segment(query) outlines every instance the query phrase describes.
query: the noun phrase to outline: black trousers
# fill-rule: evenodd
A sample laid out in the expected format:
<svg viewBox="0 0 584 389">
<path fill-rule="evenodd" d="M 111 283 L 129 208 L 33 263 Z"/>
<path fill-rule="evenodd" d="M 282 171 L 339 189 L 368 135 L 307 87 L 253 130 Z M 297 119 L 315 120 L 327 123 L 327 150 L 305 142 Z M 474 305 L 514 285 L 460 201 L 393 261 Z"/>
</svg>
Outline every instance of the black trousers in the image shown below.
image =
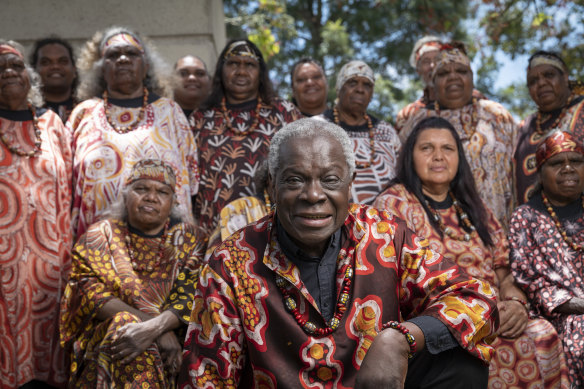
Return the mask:
<svg viewBox="0 0 584 389">
<path fill-rule="evenodd" d="M 405 384 L 405 389 L 482 389 L 487 388 L 489 370 L 488 365 L 479 359 L 471 355 L 460 347 L 454 348 L 434 355 L 429 353 L 426 349 L 417 352 L 409 362 L 408 367 L 408 371 Z"/>
</svg>

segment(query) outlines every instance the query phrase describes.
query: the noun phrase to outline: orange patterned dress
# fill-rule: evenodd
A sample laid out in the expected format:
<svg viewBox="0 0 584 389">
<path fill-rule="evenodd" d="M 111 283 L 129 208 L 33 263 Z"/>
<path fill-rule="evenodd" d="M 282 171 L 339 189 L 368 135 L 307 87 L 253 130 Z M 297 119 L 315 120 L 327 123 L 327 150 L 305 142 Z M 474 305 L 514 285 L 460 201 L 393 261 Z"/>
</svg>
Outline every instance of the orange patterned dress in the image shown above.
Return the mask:
<svg viewBox="0 0 584 389">
<path fill-rule="evenodd" d="M 58 116 L 51 111 L 42 112 L 40 108 L 37 112 L 41 142 L 41 152 L 35 156 L 27 158 L 11 152 L 5 143 L 26 152 L 34 150 L 35 138 L 31 111 L 0 111 L 0 132 L 5 141 L 0 143 L 0 387 L 6 389 L 19 387 L 32 380 L 43 381 L 62 388 L 66 383 L 67 377 L 64 354 L 59 346 L 58 329 L 59 304 L 70 266 L 71 234 L 70 230 L 71 164 L 70 138 Z"/>
<path fill-rule="evenodd" d="M 531 319 L 523 335 L 516 339 L 497 338 L 492 344 L 495 349 L 495 355 L 490 364 L 489 388 L 569 388 L 566 365 L 561 342 L 555 329 L 548 321 L 541 319 Z M 470 275 L 490 283 L 498 291 L 498 282 L 495 272 L 496 267 L 509 266 L 509 245 L 504 231 L 490 210 L 486 210 L 489 215 L 488 226 L 494 244 L 493 248 L 486 247 L 478 235 L 473 233 L 469 242 L 452 239 L 446 235 L 442 238 L 432 226 L 419 200 L 401 184 L 394 184 L 376 199 L 375 206 L 393 213 L 404 220 L 415 233 L 428 239 L 431 248 L 454 261 Z M 445 225 L 457 231 L 461 231 L 457 214 L 453 206 L 438 210 Z"/>
<path fill-rule="evenodd" d="M 70 375 L 70 387 L 121 388 L 128 382 L 134 382 L 135 388 L 173 388 L 174 378 L 166 374 L 158 346 L 154 343 L 128 365 L 121 365 L 120 361 L 113 362 L 111 356 L 111 342 L 116 331 L 127 323 L 142 322 L 137 316 L 127 312 L 122 312 L 105 321 L 98 320 L 96 314 L 111 299 L 118 298 L 127 304 L 153 317 L 167 310 L 174 312 L 184 325 L 176 334 L 181 342 L 189 319 L 198 278 L 199 266 L 204 254 L 202 241 L 192 225 L 184 223 L 171 224 L 166 235 L 162 232 L 159 236 L 149 237 L 134 231 L 129 231 L 125 222 L 114 220 L 105 220 L 91 226 L 73 248 L 71 276 L 63 299 L 60 324 L 62 343 L 70 353 L 71 362 Z M 131 233 L 134 260 L 129 256 L 126 237 Z M 158 256 L 162 246 L 163 255 Z"/>
</svg>

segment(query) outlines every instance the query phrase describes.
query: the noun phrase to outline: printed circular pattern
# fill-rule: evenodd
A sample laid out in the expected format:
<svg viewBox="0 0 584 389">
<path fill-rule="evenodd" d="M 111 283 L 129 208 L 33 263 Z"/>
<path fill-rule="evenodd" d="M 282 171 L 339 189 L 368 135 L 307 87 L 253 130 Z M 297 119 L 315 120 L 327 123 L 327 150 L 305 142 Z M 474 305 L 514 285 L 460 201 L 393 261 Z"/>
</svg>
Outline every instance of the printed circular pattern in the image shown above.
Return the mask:
<svg viewBox="0 0 584 389">
<path fill-rule="evenodd" d="M 24 193 L 23 186 L 7 177 L 0 177 L 0 231 L 2 231 L 2 235 L 6 235 L 11 234 L 22 228 L 26 220 L 25 216 L 28 212 L 28 205 L 26 201 L 26 194 Z"/>
<path fill-rule="evenodd" d="M 85 165 L 85 179 L 89 181 L 97 181 L 110 180 L 120 175 L 123 171 L 123 158 L 121 152 L 112 144 L 101 144 L 87 152 L 83 160 L 83 164 Z"/>
</svg>

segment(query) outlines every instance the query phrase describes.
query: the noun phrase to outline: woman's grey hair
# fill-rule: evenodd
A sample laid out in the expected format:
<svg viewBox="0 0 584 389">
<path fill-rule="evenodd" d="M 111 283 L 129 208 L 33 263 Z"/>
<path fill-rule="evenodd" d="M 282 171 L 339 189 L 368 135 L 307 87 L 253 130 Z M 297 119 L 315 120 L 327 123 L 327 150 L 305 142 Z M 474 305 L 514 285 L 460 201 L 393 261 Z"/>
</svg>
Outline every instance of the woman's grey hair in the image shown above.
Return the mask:
<svg viewBox="0 0 584 389">
<path fill-rule="evenodd" d="M 103 213 L 102 220 L 107 218 L 112 219 L 123 220 L 127 220 L 128 214 L 126 203 L 126 199 L 129 192 L 133 187 L 139 180 L 129 185 L 125 186 L 122 190 L 116 201 L 110 205 L 110 207 Z M 170 214 L 170 217 L 175 220 L 182 222 L 183 220 L 183 213 L 181 210 L 181 208 L 176 200 L 176 193 L 174 193 L 172 198 L 173 203 Z"/>
<path fill-rule="evenodd" d="M 42 107 L 44 104 L 44 100 L 42 96 L 41 89 L 41 79 L 37 72 L 29 65 L 24 55 L 24 49 L 22 45 L 17 42 L 10 40 L 6 40 L 0 39 L 0 45 L 7 45 L 12 47 L 22 54 L 26 70 L 29 76 L 30 82 L 30 89 L 27 96 L 27 101 L 36 107 Z"/>
<path fill-rule="evenodd" d="M 281 147 L 284 143 L 293 138 L 315 138 L 322 135 L 328 135 L 336 140 L 340 143 L 351 177 L 355 170 L 355 156 L 353 150 L 353 144 L 350 138 L 347 134 L 344 129 L 333 123 L 327 122 L 323 120 L 317 120 L 309 118 L 305 118 L 293 122 L 286 125 L 275 134 L 271 142 L 268 155 L 268 164 L 270 175 L 274 178 L 281 167 L 280 155 Z"/>
<path fill-rule="evenodd" d="M 80 77 L 80 83 L 76 93 L 77 98 L 81 101 L 95 97 L 100 97 L 106 88 L 106 84 L 103 75 L 103 66 L 102 49 L 106 41 L 113 36 L 121 33 L 125 33 L 133 36 L 143 45 L 144 51 L 144 60 L 148 67 L 148 71 L 143 85 L 150 91 L 158 95 L 166 97 L 172 97 L 172 75 L 169 67 L 156 52 L 153 46 L 149 41 L 130 29 L 125 27 L 110 27 L 104 31 L 100 31 L 95 34 L 91 40 L 87 41 L 82 51 L 77 65 Z"/>
</svg>

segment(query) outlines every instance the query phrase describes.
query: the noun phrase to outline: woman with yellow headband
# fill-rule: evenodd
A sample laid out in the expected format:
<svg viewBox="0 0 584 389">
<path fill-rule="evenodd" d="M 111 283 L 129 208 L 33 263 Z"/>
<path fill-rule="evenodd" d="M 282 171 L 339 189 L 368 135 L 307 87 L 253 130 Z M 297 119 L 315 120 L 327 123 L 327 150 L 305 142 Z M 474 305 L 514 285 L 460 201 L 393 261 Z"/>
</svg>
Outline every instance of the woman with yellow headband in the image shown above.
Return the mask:
<svg viewBox="0 0 584 389">
<path fill-rule="evenodd" d="M 93 223 L 101 219 L 108 206 L 117 199 L 125 176 L 136 162 L 144 158 L 161 159 L 169 163 L 177 172 L 177 196 L 184 215 L 191 215 L 191 198 L 198 191 L 198 173 L 196 145 L 189 125 L 179 105 L 165 96 L 171 96 L 171 74 L 158 57 L 139 35 L 127 28 L 113 27 L 103 32 L 99 32 L 86 44 L 79 61 L 80 83 L 78 94 L 79 100 L 85 100 L 74 109 L 67 124 L 73 135 L 74 163 L 74 200 L 72 212 L 72 221 L 74 232 L 78 237 Z"/>
<path fill-rule="evenodd" d="M 521 123 L 516 150 L 514 155 L 515 165 L 516 196 L 518 204 L 526 203 L 537 185 L 537 172 L 535 150 L 541 139 L 551 132 L 556 129 L 573 133 L 580 142 L 584 141 L 584 98 L 576 88 L 576 83 L 569 81 L 569 69 L 563 60 L 554 52 L 538 51 L 529 58 L 527 73 L 527 85 L 530 96 L 537 106 L 539 110 L 528 117 Z"/>
<path fill-rule="evenodd" d="M 40 78 L 25 61 L 22 46 L 12 41 L 0 41 L 0 338 L 0 387 L 10 389 L 24 387 L 37 388 L 47 384 L 63 388 L 68 378 L 64 355 L 59 346 L 58 327 L 59 304 L 70 265 L 69 253 L 71 245 L 70 223 L 71 175 L 71 157 L 70 138 L 60 118 L 52 111 L 44 109 L 40 89 Z"/>
<path fill-rule="evenodd" d="M 510 227 L 511 269 L 517 282 L 526 294 L 531 304 L 532 315 L 547 318 L 556 329 L 563 342 L 572 388 L 584 388 L 584 194 L 584 147 L 574 134 L 561 131 L 554 131 L 538 145 L 535 154 L 538 183 L 527 203 L 517 208 L 512 215 Z"/>
<path fill-rule="evenodd" d="M 428 116 L 440 116 L 452 123 L 461 139 L 465 154 L 471 168 L 478 192 L 484 202 L 505 229 L 514 205 L 513 201 L 512 166 L 511 157 L 516 139 L 517 127 L 511 114 L 500 104 L 486 99 L 480 99 L 473 96 L 473 73 L 463 44 L 455 42 L 442 46 L 435 60 L 436 64 L 432 72 L 432 82 L 436 96 L 436 100 L 412 114 L 399 132 L 400 138 L 404 141 L 418 122 Z"/>
<path fill-rule="evenodd" d="M 194 203 L 194 215 L 200 226 L 207 234 L 211 234 L 218 224 L 221 210 L 231 201 L 256 194 L 257 190 L 253 177 L 267 156 L 269 145 L 274 134 L 287 123 L 297 120 L 302 115 L 292 102 L 282 100 L 274 92 L 266 63 L 258 47 L 247 39 L 236 39 L 227 43 L 219 56 L 212 82 L 212 91 L 206 102 L 190 118 L 197 141 L 201 179 L 201 186 Z"/>
</svg>

